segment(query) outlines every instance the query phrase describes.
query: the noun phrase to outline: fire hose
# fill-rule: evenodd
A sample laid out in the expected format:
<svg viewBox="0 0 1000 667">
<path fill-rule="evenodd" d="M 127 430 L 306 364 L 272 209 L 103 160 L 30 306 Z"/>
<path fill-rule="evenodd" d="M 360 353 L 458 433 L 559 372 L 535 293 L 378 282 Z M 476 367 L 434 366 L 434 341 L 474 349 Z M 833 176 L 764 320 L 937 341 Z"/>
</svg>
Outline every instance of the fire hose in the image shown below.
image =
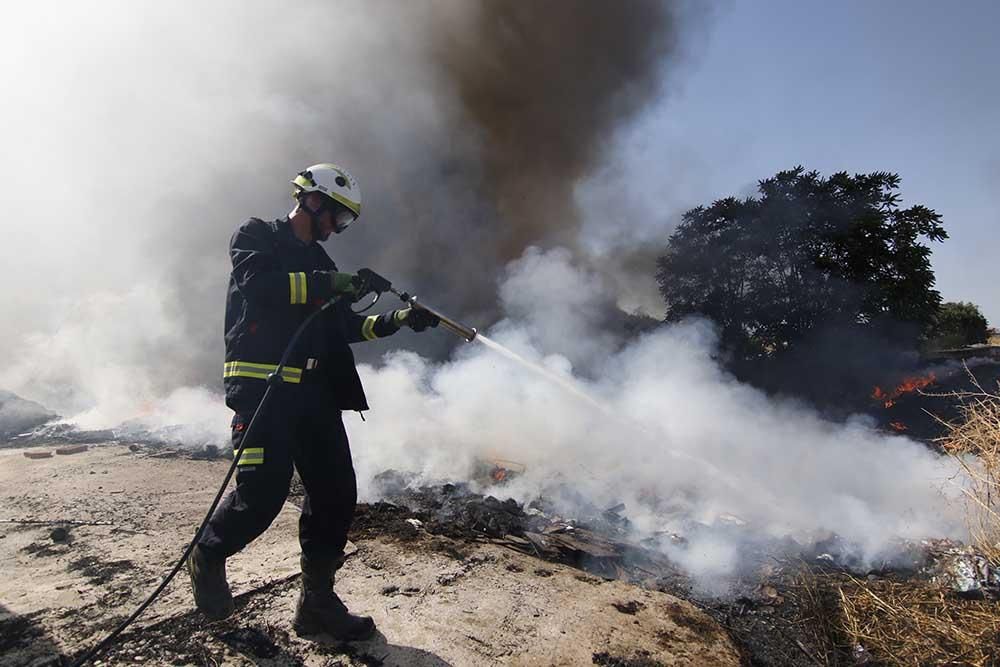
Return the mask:
<svg viewBox="0 0 1000 667">
<path fill-rule="evenodd" d="M 223 496 L 236 470 L 238 462 L 252 435 L 256 421 L 268 402 L 273 390 L 283 383 L 282 372 L 301 335 L 318 316 L 344 297 L 336 297 L 327 301 L 303 321 L 292 335 L 274 371 L 267 376 L 265 391 L 249 422 L 239 446 L 234 452 L 234 458 L 208 510 L 193 537 L 178 560 L 160 584 L 138 608 L 97 644 L 72 663 L 72 667 L 82 666 L 113 644 L 116 638 L 150 606 L 179 572 L 197 544 Z M 353 312 L 364 312 L 373 307 L 385 291 L 394 294 L 410 307 L 426 310 L 438 318 L 444 328 L 470 342 L 477 336 L 477 329 L 467 326 L 418 301 L 416 297 L 395 289 L 387 279 L 368 269 L 361 269 L 358 273 L 363 290 L 353 298 L 355 302 L 374 294 L 372 301 L 364 308 Z"/>
</svg>

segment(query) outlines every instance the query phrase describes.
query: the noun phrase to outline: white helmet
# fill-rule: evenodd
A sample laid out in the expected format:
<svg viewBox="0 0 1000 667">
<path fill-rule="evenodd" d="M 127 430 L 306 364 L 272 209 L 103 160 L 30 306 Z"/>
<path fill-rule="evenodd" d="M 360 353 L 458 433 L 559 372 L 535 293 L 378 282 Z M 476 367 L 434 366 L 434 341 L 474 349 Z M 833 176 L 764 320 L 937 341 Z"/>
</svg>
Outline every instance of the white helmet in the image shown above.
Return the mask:
<svg viewBox="0 0 1000 667">
<path fill-rule="evenodd" d="M 298 199 L 303 193 L 318 192 L 340 203 L 354 214 L 355 218 L 359 216 L 361 211 L 361 191 L 356 181 L 347 170 L 333 164 L 324 163 L 311 166 L 297 175 L 291 182 L 295 187 L 293 194 Z"/>
</svg>

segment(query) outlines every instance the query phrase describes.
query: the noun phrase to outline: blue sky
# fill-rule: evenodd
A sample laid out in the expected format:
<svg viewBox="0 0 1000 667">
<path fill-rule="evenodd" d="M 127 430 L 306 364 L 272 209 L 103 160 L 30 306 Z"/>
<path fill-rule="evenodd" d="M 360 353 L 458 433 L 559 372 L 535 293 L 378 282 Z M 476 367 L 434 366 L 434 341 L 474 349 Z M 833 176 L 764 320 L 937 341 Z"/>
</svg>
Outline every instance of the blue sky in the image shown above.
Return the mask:
<svg viewBox="0 0 1000 667">
<path fill-rule="evenodd" d="M 690 66 L 668 86 L 668 95 L 628 133 L 623 145 L 636 188 L 661 189 L 664 159 L 674 184 L 666 190 L 674 206 L 688 206 L 724 196 L 750 194 L 757 180 L 798 164 L 824 173 L 887 170 L 901 174 L 904 203 L 922 203 L 940 212 L 951 238 L 935 247 L 933 261 L 943 298 L 977 302 L 993 325 L 1000 325 L 1000 289 L 997 282 L 997 258 L 1000 251 L 1000 14 L 1000 2 L 846 2 L 735 2 L 718 8 L 706 32 L 691 46 Z"/>
</svg>

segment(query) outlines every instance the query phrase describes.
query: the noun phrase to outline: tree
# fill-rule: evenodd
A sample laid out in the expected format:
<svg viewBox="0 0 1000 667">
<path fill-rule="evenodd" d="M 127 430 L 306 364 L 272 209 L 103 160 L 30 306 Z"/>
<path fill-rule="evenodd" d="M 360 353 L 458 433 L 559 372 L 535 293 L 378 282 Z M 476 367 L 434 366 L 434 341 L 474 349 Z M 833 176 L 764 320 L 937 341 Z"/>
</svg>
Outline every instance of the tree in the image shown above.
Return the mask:
<svg viewBox="0 0 1000 667">
<path fill-rule="evenodd" d="M 930 248 L 921 241 L 943 241 L 947 236 L 938 213 L 922 205 L 900 208 L 899 175 L 886 172 L 853 175 L 841 172 L 824 179 L 800 166 L 758 183 L 759 197 L 727 198 L 686 211 L 658 264 L 658 282 L 667 306 L 666 320 L 675 321 L 692 314 L 705 315 L 719 324 L 724 343 L 742 359 L 763 359 L 790 349 L 820 327 L 881 329 L 908 332 L 901 344 L 915 342 L 935 320 L 941 302 L 930 263 Z"/>
<path fill-rule="evenodd" d="M 929 345 L 939 349 L 965 346 L 980 343 L 986 343 L 988 336 L 988 322 L 981 312 L 978 306 L 972 303 L 960 302 L 946 302 L 941 305 L 929 336 L 930 340 Z"/>
</svg>

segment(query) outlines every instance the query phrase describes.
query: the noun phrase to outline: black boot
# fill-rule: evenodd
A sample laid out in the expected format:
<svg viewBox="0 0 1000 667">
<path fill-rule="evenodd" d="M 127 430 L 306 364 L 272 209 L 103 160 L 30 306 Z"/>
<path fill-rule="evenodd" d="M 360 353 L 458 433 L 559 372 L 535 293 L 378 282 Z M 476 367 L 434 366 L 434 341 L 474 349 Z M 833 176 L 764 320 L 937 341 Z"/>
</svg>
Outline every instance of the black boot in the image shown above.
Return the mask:
<svg viewBox="0 0 1000 667">
<path fill-rule="evenodd" d="M 206 552 L 200 545 L 196 545 L 186 562 L 197 607 L 209 620 L 220 620 L 228 617 L 234 612 L 234 604 L 230 589 L 226 579 L 225 558 L 218 558 Z"/>
<path fill-rule="evenodd" d="M 344 604 L 333 590 L 334 571 L 343 563 L 342 559 L 327 559 L 308 558 L 303 554 L 300 561 L 302 570 L 302 587 L 298 600 L 293 625 L 294 629 L 299 636 L 326 633 L 335 639 L 346 641 L 365 640 L 374 634 L 375 624 L 371 617 L 350 614 Z"/>
</svg>

